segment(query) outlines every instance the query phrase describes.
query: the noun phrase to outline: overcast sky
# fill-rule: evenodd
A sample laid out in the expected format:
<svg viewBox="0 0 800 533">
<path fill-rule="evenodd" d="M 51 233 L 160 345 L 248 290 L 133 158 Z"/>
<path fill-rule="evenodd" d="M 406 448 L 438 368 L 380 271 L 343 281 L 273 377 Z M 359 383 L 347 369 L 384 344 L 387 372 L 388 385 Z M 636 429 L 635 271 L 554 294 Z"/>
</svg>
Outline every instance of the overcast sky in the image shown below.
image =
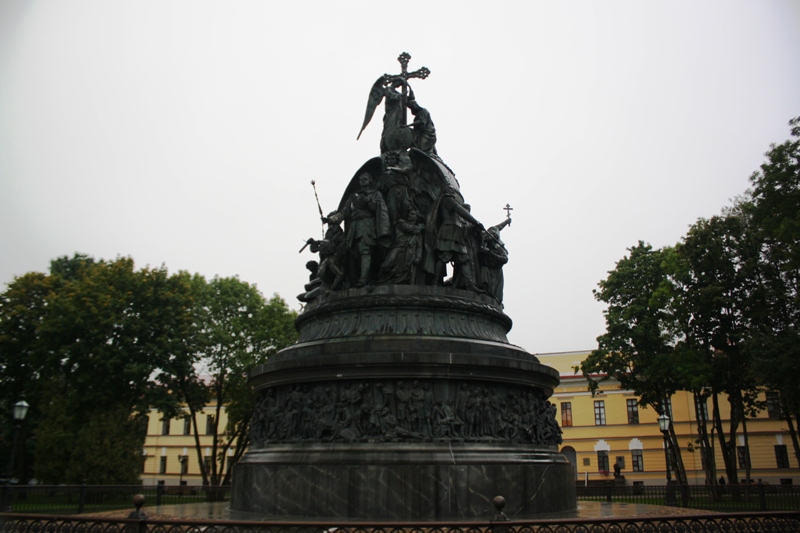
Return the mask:
<svg viewBox="0 0 800 533">
<path fill-rule="evenodd" d="M 513 225 L 502 232 L 511 254 L 506 273 L 506 311 L 516 323 L 508 339 L 533 353 L 593 349 L 604 330 L 603 309 L 591 292 L 638 239 L 660 246 L 675 244 L 698 217 L 711 217 L 744 190 L 770 144 L 788 139 L 788 119 L 800 114 L 800 2 L 795 0 L 427 2 L 267 1 L 1 1 L 0 6 L 0 284 L 29 271 L 47 271 L 50 259 L 79 252 L 99 258 L 132 257 L 139 267 L 163 265 L 212 277 L 238 275 L 268 295 L 279 293 L 297 310 L 311 253 L 297 254 L 305 239 L 320 236 L 320 225 L 310 180 L 315 179 L 324 211 L 333 211 L 353 174 L 368 159 L 379 154 L 379 115 L 356 142 L 370 87 L 381 74 L 398 72 L 397 56 L 404 50 L 412 55 L 410 70 L 426 66 L 433 72 L 427 80 L 412 82 L 418 101 L 430 111 L 437 128 L 439 154 L 455 172 L 474 214 L 487 226 L 502 221 L 506 202 L 513 206 Z"/>
</svg>

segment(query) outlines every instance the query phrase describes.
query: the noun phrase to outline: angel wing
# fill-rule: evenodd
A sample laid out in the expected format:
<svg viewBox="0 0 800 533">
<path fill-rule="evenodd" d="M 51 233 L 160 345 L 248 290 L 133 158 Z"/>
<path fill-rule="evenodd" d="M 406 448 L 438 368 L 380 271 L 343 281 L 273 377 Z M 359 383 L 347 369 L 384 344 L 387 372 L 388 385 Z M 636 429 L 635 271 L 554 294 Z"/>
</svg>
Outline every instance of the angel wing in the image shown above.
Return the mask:
<svg viewBox="0 0 800 533">
<path fill-rule="evenodd" d="M 377 107 L 381 102 L 384 96 L 384 77 L 382 76 L 374 83 L 370 91 L 364 121 L 361 129 L 358 135 L 357 140 L 359 139 L 364 130 L 371 120 Z"/>
<path fill-rule="evenodd" d="M 460 186 L 453 172 L 438 156 L 433 157 L 429 154 L 413 147 L 409 152 L 413 165 L 413 169 L 410 174 L 410 186 L 416 201 L 423 212 L 427 211 L 424 207 L 429 207 L 440 195 L 445 188 L 452 188 L 460 192 Z"/>
</svg>

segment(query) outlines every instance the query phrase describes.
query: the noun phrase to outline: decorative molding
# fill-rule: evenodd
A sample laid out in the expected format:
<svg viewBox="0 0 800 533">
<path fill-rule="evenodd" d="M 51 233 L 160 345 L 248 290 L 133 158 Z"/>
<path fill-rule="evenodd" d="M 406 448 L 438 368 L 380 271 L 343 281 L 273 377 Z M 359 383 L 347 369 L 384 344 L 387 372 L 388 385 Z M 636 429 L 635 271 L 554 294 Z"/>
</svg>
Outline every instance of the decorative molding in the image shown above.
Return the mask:
<svg viewBox="0 0 800 533">
<path fill-rule="evenodd" d="M 470 299 L 428 290 L 428 294 L 362 294 L 355 297 L 339 297 L 328 299 L 308 306 L 296 320 L 296 326 L 300 334 L 299 342 L 363 335 L 425 335 L 477 339 L 508 343 L 506 334 L 512 327 L 512 320 L 496 307 L 478 299 Z"/>
<path fill-rule="evenodd" d="M 555 418 L 556 406 L 547 401 L 539 388 L 491 384 L 484 382 L 457 382 L 441 379 L 391 382 L 374 380 L 359 380 L 275 386 L 261 390 L 251 425 L 252 449 L 260 449 L 273 444 L 343 442 L 449 442 L 527 443 L 535 445 L 556 446 L 562 442 L 561 431 Z"/>
<path fill-rule="evenodd" d="M 599 439 L 594 447 L 594 452 L 601 451 L 611 451 L 610 445 L 603 439 Z"/>
</svg>

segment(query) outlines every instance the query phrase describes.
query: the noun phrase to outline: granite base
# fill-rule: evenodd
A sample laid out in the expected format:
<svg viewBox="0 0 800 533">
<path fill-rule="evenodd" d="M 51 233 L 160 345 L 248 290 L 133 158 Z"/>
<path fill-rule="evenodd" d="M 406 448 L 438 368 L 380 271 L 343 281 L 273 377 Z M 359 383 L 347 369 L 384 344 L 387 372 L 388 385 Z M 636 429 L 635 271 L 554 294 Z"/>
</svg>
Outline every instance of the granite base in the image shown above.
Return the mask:
<svg viewBox="0 0 800 533">
<path fill-rule="evenodd" d="M 507 500 L 505 511 L 508 516 L 525 516 L 574 510 L 576 506 L 573 467 L 562 455 L 554 450 L 472 443 L 441 445 L 431 443 L 382 445 L 362 444 L 338 445 L 306 445 L 279 447 L 249 453 L 236 467 L 231 508 L 236 511 L 248 512 L 276 518 L 332 518 L 358 520 L 436 520 L 489 518 L 496 512 L 491 500 L 500 494 Z"/>
</svg>

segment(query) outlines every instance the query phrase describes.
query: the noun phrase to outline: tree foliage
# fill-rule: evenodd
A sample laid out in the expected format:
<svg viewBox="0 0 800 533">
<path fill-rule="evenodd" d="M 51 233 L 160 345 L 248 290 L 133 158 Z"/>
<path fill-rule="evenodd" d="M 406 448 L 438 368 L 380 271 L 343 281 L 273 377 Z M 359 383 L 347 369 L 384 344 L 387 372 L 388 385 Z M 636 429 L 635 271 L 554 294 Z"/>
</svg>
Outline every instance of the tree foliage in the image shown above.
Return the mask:
<svg viewBox="0 0 800 533">
<path fill-rule="evenodd" d="M 796 274 L 800 268 L 800 117 L 795 117 L 789 123 L 792 138 L 780 144 L 773 144 L 765 155 L 767 159 L 761 166 L 760 170 L 751 176 L 754 222 L 759 228 L 768 245 L 773 256 L 778 257 L 784 271 Z"/>
<path fill-rule="evenodd" d="M 763 300 L 753 311 L 752 331 L 745 348 L 752 356 L 754 373 L 762 385 L 780 394 L 781 415 L 788 424 L 796 457 L 800 462 L 800 447 L 795 426 L 800 423 L 800 389 L 796 377 L 800 371 L 800 116 L 789 121 L 792 138 L 780 144 L 773 144 L 765 155 L 767 159 L 759 171 L 750 176 L 752 202 L 748 207 L 761 244 L 761 284 L 764 290 Z"/>
<path fill-rule="evenodd" d="M 682 387 L 681 377 L 687 374 L 684 365 L 693 360 L 686 361 L 680 316 L 673 306 L 676 290 L 677 257 L 673 248 L 653 250 L 651 246 L 640 241 L 636 246 L 629 249 L 630 254 L 619 261 L 607 278 L 599 283 L 600 291 L 594 291 L 595 298 L 607 304 L 605 313 L 606 333 L 598 337 L 598 346 L 581 365 L 580 369 L 589 381 L 590 389 L 595 391 L 601 381 L 614 378 L 623 388 L 636 392 L 640 405 L 653 407 L 659 413 L 666 412 L 666 401 Z M 679 480 L 685 482 L 685 471 L 679 454 L 672 456 L 673 467 Z M 672 429 L 673 449 L 678 449 L 676 437 Z"/>
<path fill-rule="evenodd" d="M 610 272 L 607 279 L 599 283 L 600 291 L 594 291 L 595 298 L 607 304 L 605 315 L 607 332 L 598 338 L 598 347 L 581 365 L 582 370 L 589 375 L 600 374 L 602 379 L 616 379 L 623 388 L 635 391 L 640 396 L 642 405 L 650 405 L 659 409 L 665 398 L 677 391 L 677 384 L 667 376 L 675 376 L 670 366 L 673 360 L 669 357 L 676 345 L 674 317 L 665 306 L 665 299 L 673 292 L 665 267 L 665 256 L 671 251 L 653 250 L 651 246 L 640 241 L 638 245 L 629 249 L 630 254 L 619 261 L 614 271 Z M 590 379 L 590 387 L 597 389 L 598 380 Z"/>
<path fill-rule="evenodd" d="M 735 484 L 737 478 L 736 436 L 740 427 L 747 442 L 746 417 L 755 415 L 760 406 L 757 401 L 759 386 L 752 369 L 752 359 L 744 348 L 751 333 L 752 313 L 764 295 L 759 281 L 760 267 L 759 242 L 742 200 L 720 216 L 698 220 L 690 229 L 677 249 L 688 265 L 688 275 L 685 285 L 683 304 L 691 318 L 687 333 L 700 358 L 704 359 L 706 372 L 696 377 L 693 390 L 702 387 L 703 395 L 711 398 L 713 406 L 712 422 L 729 479 Z M 719 404 L 720 394 L 727 400 L 731 413 L 727 429 L 723 427 Z"/>
<path fill-rule="evenodd" d="M 170 361 L 187 356 L 182 347 L 182 337 L 193 324 L 186 312 L 193 298 L 186 274 L 169 276 L 165 268 L 135 270 L 131 258 L 119 258 L 113 261 L 96 261 L 86 255 L 54 259 L 49 275 L 31 273 L 14 280 L 0 300 L 0 378 L 9 395 L 4 398 L 7 403 L 24 393 L 31 404 L 28 427 L 36 445 L 25 446 L 35 451 L 35 476 L 43 481 L 58 483 L 136 483 L 140 474 L 142 434 L 134 418 L 143 416 L 151 403 L 170 401 L 167 388 Z M 107 465 L 103 469 L 90 466 Z"/>
<path fill-rule="evenodd" d="M 766 388 L 780 393 L 783 418 L 787 421 L 799 461 L 800 451 L 795 426 L 800 420 L 800 386 L 795 378 L 800 370 L 800 196 L 800 117 L 790 121 L 792 139 L 770 147 L 760 171 L 751 176 L 752 189 L 717 216 L 696 221 L 677 246 L 655 250 L 639 241 L 594 292 L 597 299 L 606 303 L 606 333 L 598 337 L 598 347 L 580 367 L 595 391 L 600 380 L 612 378 L 641 397 L 640 403 L 661 409 L 659 403 L 678 390 L 692 391 L 700 401 L 713 400 L 712 428 L 717 437 L 730 482 L 737 483 L 736 434 L 741 430 L 747 447 L 747 420 L 764 407 L 757 395 Z M 701 452 L 710 452 L 710 443 L 704 422 L 698 427 Z M 728 401 L 731 415 L 726 429 L 723 425 L 719 403 L 721 397 Z M 706 453 L 707 482 L 715 482 L 713 453 Z"/>
<path fill-rule="evenodd" d="M 0 456 L 7 457 L 11 454 L 12 426 L 11 406 L 24 397 L 33 407 L 30 411 L 23 427 L 25 436 L 29 436 L 36 430 L 38 419 L 36 408 L 43 384 L 42 373 L 46 352 L 38 333 L 38 328 L 46 312 L 46 303 L 53 279 L 41 273 L 30 273 L 16 279 L 0 297 Z M 23 480 L 32 477 L 33 448 L 29 440 L 23 438 L 18 447 L 18 456 L 13 475 Z"/>
<path fill-rule="evenodd" d="M 194 426 L 198 457 L 206 484 L 217 485 L 230 482 L 228 464 L 239 459 L 246 446 L 254 400 L 247 381 L 249 371 L 276 351 L 296 340 L 293 311 L 276 295 L 268 303 L 255 287 L 235 278 L 207 279 L 181 272 L 169 276 L 165 268 L 136 270 L 130 257 L 103 262 L 78 254 L 53 260 L 49 274 L 30 273 L 15 279 L 0 297 L 0 393 L 4 411 L 24 395 L 32 406 L 26 423 L 28 439 L 22 448 L 29 450 L 21 465 L 35 462 L 35 472 L 18 470 L 21 480 L 34 476 L 51 483 L 137 483 L 141 472 L 144 416 L 153 407 L 169 418 L 182 416 L 187 406 Z M 209 403 L 216 406 L 216 421 L 224 405 L 228 415 L 227 427 L 216 427 L 212 445 L 214 459 L 206 470 L 200 448 L 197 415 Z M 3 420 L 1 445 L 8 447 L 11 432 L 8 415 Z"/>
<path fill-rule="evenodd" d="M 248 374 L 256 365 L 264 363 L 270 355 L 296 341 L 297 335 L 294 325 L 296 315 L 281 298 L 275 295 L 267 302 L 256 287 L 236 278 L 215 278 L 210 281 L 196 280 L 195 288 L 198 298 L 195 310 L 195 358 L 194 371 L 180 378 L 175 389 L 181 401 L 188 407 L 195 440 L 195 448 L 204 484 L 214 486 L 230 483 L 231 465 L 238 461 L 248 445 L 249 426 L 254 407 L 254 397 L 248 382 Z M 219 422 L 223 406 L 227 415 L 226 427 L 213 427 L 211 455 L 215 459 L 206 464 L 203 459 L 200 441 L 198 414 L 206 405 L 215 409 L 214 420 Z"/>
</svg>

